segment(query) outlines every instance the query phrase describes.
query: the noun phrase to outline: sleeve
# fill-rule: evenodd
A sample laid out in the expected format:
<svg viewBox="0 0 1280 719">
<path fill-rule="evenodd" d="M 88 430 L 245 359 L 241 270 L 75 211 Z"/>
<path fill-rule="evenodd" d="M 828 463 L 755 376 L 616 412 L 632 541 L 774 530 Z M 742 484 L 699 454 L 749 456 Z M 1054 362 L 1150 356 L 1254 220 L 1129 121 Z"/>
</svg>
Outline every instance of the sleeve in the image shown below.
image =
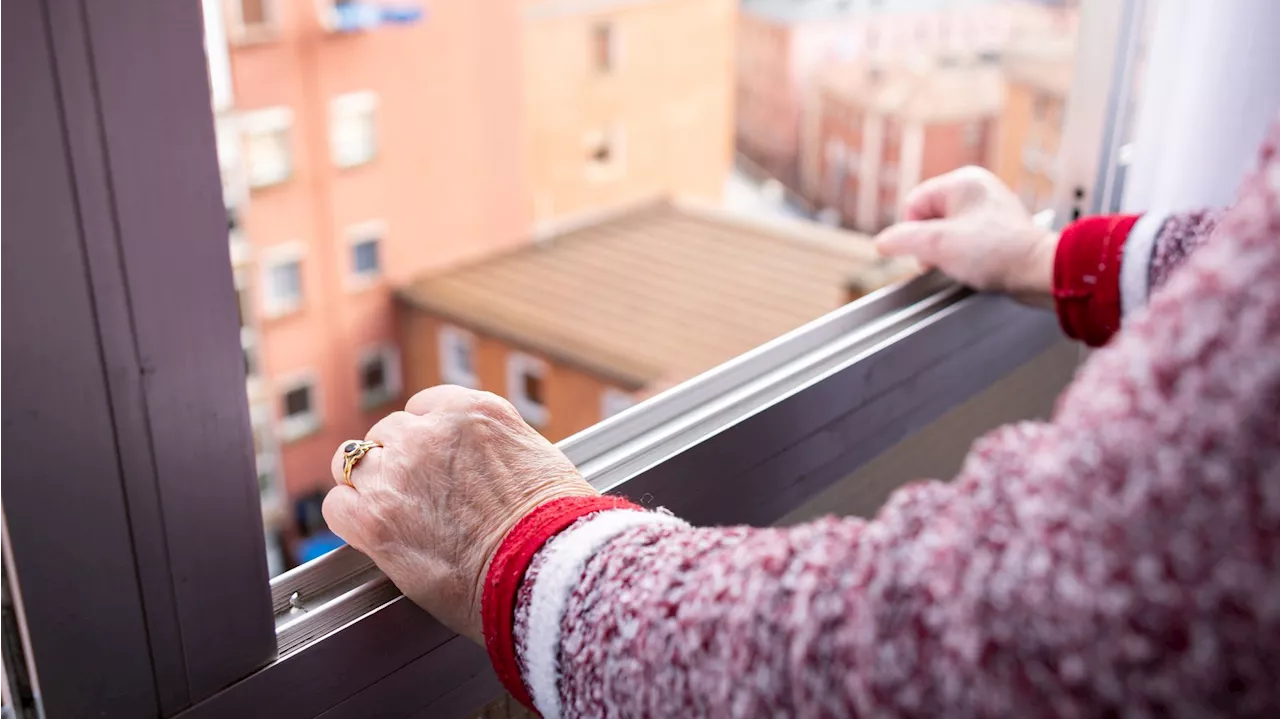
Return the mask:
<svg viewBox="0 0 1280 719">
<path fill-rule="evenodd" d="M 1095 347 L 1105 344 L 1121 326 L 1122 318 L 1145 306 L 1150 293 L 1165 282 L 1168 277 L 1213 231 L 1221 212 L 1212 210 L 1199 210 L 1187 213 L 1101 216 L 1078 220 L 1063 230 L 1055 255 L 1053 292 L 1056 310 L 1064 333 Z"/>
<path fill-rule="evenodd" d="M 791 528 L 693 528 L 673 517 L 609 499 L 565 500 L 538 508 L 507 535 L 486 577 L 484 612 L 490 655 L 507 688 L 546 716 L 1131 716 L 1280 715 L 1280 241 L 1280 168 L 1272 137 L 1262 169 L 1221 222 L 1214 241 L 1200 250 L 1114 342 L 1090 357 L 1049 422 L 1006 426 L 977 441 L 954 481 L 916 483 L 897 490 L 874 520 L 830 519 Z"/>
</svg>

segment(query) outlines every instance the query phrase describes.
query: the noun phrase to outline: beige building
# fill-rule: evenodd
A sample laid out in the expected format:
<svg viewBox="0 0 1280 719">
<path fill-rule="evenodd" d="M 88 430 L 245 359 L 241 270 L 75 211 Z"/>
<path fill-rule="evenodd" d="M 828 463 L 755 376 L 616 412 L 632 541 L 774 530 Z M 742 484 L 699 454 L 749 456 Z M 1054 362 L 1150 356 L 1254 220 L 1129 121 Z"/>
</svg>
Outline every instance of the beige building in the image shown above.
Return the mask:
<svg viewBox="0 0 1280 719">
<path fill-rule="evenodd" d="M 725 362 L 844 304 L 850 297 L 910 275 L 913 264 L 880 258 L 866 237 L 805 223 L 769 224 L 733 217 L 698 204 L 649 201 L 581 222 L 531 246 L 422 279 L 401 292 L 400 330 L 408 385 L 418 387 L 450 382 L 488 390 L 507 397 L 533 426 L 554 442 L 581 430 L 643 398 Z"/>
<path fill-rule="evenodd" d="M 1010 55 L 1005 62 L 1006 101 L 1001 117 L 993 169 L 1002 180 L 1016 192 L 1030 210 L 1037 211 L 1051 206 L 1055 177 L 1056 160 L 1060 144 L 1067 95 L 1071 86 L 1074 58 L 1070 48 L 1063 48 L 1060 52 Z"/>
<path fill-rule="evenodd" d="M 522 10 L 524 116 L 530 186 L 536 222 L 662 194 L 719 199 L 732 161 L 732 99 L 733 39 L 737 13 L 736 0 L 651 0 L 625 3 L 572 0 L 528 0 Z"/>
</svg>

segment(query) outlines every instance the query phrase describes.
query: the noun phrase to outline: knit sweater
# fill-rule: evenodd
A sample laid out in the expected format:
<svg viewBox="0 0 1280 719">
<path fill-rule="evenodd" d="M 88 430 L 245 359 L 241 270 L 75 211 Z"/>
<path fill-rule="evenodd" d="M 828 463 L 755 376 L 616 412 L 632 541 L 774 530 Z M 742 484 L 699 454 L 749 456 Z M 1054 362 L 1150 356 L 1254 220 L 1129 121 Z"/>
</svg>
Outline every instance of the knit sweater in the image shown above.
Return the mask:
<svg viewBox="0 0 1280 719">
<path fill-rule="evenodd" d="M 1007 425 L 978 440 L 952 482 L 917 482 L 898 489 L 873 519 L 830 518 L 791 528 L 693 527 L 669 515 L 605 500 L 544 504 L 509 534 L 485 583 L 485 630 L 495 667 L 513 693 L 547 716 L 1009 716 L 1280 716 L 1280 161 L 1275 130 L 1233 206 L 1222 215 L 1086 219 L 1063 234 L 1054 289 L 1066 331 L 1106 346 L 1091 355 L 1061 399 L 1051 420 Z"/>
</svg>

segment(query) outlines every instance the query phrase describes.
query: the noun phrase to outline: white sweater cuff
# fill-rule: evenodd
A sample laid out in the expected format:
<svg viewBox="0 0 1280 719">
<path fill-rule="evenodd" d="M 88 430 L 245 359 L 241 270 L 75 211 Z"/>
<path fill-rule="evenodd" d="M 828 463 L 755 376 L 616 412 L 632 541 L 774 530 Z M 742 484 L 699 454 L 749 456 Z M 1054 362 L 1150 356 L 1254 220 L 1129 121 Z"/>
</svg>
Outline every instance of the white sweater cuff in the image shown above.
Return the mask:
<svg viewBox="0 0 1280 719">
<path fill-rule="evenodd" d="M 1121 317 L 1127 316 L 1145 305 L 1149 292 L 1149 270 L 1158 233 L 1168 216 L 1163 213 L 1149 213 L 1141 216 L 1133 226 L 1125 241 L 1122 252 L 1120 276 Z"/>
<path fill-rule="evenodd" d="M 557 719 L 562 715 L 558 685 L 559 673 L 557 663 L 561 625 L 570 598 L 592 556 L 611 540 L 626 531 L 639 526 L 656 525 L 687 527 L 687 523 L 669 514 L 620 509 L 602 511 L 556 536 L 542 550 L 541 564 L 532 588 L 524 653 L 525 681 L 535 705 L 545 719 Z"/>
</svg>

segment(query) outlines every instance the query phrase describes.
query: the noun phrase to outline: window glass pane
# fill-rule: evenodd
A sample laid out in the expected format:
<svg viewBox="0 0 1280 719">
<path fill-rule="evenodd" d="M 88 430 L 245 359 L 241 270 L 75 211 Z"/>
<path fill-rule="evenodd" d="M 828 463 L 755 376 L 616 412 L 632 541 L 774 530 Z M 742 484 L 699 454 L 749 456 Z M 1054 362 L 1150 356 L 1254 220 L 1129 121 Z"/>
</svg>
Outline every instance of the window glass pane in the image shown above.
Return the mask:
<svg viewBox="0 0 1280 719">
<path fill-rule="evenodd" d="M 223 2 L 228 40 L 209 48 L 216 85 L 232 89 L 214 110 L 225 198 L 233 225 L 230 260 L 248 278 L 242 318 L 254 421 L 266 441 L 259 451 L 280 503 L 268 525 L 279 537 L 278 567 L 291 567 L 330 540 L 316 521 L 300 519 L 302 503 L 331 487 L 331 453 L 422 388 L 446 382 L 501 393 L 538 430 L 555 442 L 918 270 L 912 263 L 879 258 L 871 237 L 896 220 L 906 195 L 923 180 L 968 165 L 986 166 L 1036 211 L 1051 202 L 1080 11 L 1075 2 L 789 2 L 785 0 L 684 0 L 664 3 L 478 2 L 465 13 L 428 12 L 426 3 Z"/>
<path fill-rule="evenodd" d="M 311 407 L 310 388 L 306 386 L 303 386 L 287 391 L 284 396 L 284 412 L 287 417 L 293 417 L 310 412 Z"/>
<path fill-rule="evenodd" d="M 376 274 L 380 268 L 378 252 L 378 242 L 375 238 L 356 243 L 353 247 L 353 271 L 357 274 L 363 275 Z"/>
</svg>

